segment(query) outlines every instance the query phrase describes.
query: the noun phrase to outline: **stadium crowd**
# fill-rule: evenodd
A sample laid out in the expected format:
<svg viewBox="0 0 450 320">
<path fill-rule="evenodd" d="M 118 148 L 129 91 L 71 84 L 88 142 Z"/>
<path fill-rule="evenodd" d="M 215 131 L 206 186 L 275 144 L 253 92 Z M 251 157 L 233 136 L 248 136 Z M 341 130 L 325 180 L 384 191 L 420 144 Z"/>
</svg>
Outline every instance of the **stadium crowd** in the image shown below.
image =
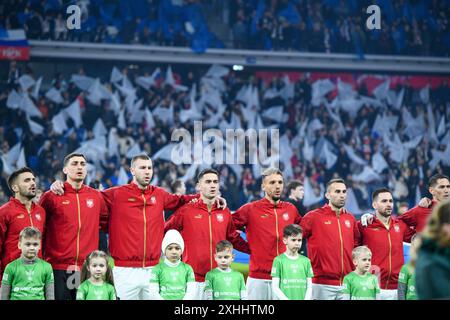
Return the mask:
<svg viewBox="0 0 450 320">
<path fill-rule="evenodd" d="M 450 46 L 449 25 L 449 7 L 447 1 L 427 1 L 385 0 L 377 2 L 381 9 L 382 28 L 378 30 L 368 30 L 366 26 L 367 8 L 373 1 L 318 0 L 314 1 L 298 0 L 234 0 L 229 3 L 229 14 L 228 21 L 233 40 L 233 49 L 283 50 L 309 52 L 372 54 L 430 56 L 448 56 Z M 205 8 L 202 1 L 160 0 L 111 1 L 101 0 L 60 1 L 56 0 L 37 1 L 27 0 L 4 1 L 0 9 L 0 28 L 13 29 L 25 29 L 29 39 L 115 43 L 189 47 L 198 52 L 202 52 L 209 48 L 223 48 L 224 44 L 209 29 L 204 16 Z M 82 14 L 81 30 L 66 30 L 65 25 L 65 8 L 70 4 L 76 4 L 80 6 Z"/>
<path fill-rule="evenodd" d="M 269 76 L 257 72 L 237 73 L 221 66 L 213 66 L 201 76 L 189 71 L 178 74 L 169 67 L 165 70 L 113 69 L 111 75 L 95 73 L 92 69 L 88 74 L 81 68 L 76 76 L 57 74 L 54 79 L 44 79 L 42 83 L 32 69 L 11 62 L 6 88 L 0 98 L 1 183 L 0 196 L 2 204 L 8 199 L 7 176 L 16 167 L 27 163 L 39 176 L 39 188 L 45 191 L 56 178 L 62 179 L 62 160 L 65 154 L 76 151 L 86 153 L 90 163 L 87 183 L 100 182 L 105 189 L 129 181 L 129 158 L 141 151 L 153 156 L 155 176 L 161 180 L 152 182 L 173 191 L 185 181 L 188 192 L 194 192 L 194 176 L 202 168 L 194 164 L 175 165 L 170 157 L 171 135 L 175 129 L 184 128 L 193 133 L 195 119 L 202 121 L 203 128 L 236 129 L 278 128 L 280 132 L 279 158 L 259 159 L 265 168 L 277 159 L 287 179 L 305 182 L 305 196 L 304 205 L 309 208 L 316 207 L 326 201 L 323 197 L 325 182 L 333 178 L 343 177 L 352 191 L 348 203 L 353 213 L 360 214 L 371 208 L 371 192 L 383 185 L 391 189 L 397 204 L 405 202 L 410 208 L 423 196 L 427 195 L 427 180 L 434 172 L 448 174 L 450 165 L 448 154 L 450 147 L 448 84 L 445 79 L 430 88 L 416 89 L 406 82 L 393 86 L 388 84 L 396 77 L 379 77 L 361 76 L 354 88 L 344 81 L 325 80 L 315 73 L 301 73 L 296 81 L 281 73 Z M 259 167 L 251 163 L 247 153 L 245 165 L 225 164 L 216 166 L 220 173 L 222 192 L 232 210 L 261 196 Z"/>
</svg>

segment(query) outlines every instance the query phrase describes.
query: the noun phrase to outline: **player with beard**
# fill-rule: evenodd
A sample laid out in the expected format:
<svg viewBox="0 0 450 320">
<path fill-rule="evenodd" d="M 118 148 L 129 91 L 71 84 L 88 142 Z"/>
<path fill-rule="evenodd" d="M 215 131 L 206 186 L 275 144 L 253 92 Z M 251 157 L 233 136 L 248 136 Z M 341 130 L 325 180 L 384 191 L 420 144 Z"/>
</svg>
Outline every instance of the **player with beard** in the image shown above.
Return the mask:
<svg viewBox="0 0 450 320">
<path fill-rule="evenodd" d="M 303 218 L 301 224 L 303 231 L 303 236 L 308 240 L 308 256 L 311 260 L 314 274 L 312 287 L 314 300 L 343 300 L 342 287 L 344 276 L 353 271 L 352 252 L 353 248 L 357 246 L 360 237 L 354 216 L 344 208 L 347 196 L 347 190 L 344 180 L 340 179 L 332 179 L 327 184 L 325 197 L 329 202 L 322 207 L 309 212 Z"/>
<path fill-rule="evenodd" d="M 383 188 L 374 191 L 372 195 L 372 205 L 375 210 L 373 222 L 368 227 L 363 227 L 360 221 L 358 227 L 361 235 L 361 239 L 360 243 L 367 246 L 372 252 L 372 267 L 376 273 L 380 273 L 380 287 L 381 291 L 380 296 L 381 300 L 397 300 L 398 277 L 401 269 L 404 263 L 403 246 L 403 241 L 410 242 L 413 231 L 402 221 L 392 216 L 393 210 L 393 199 L 392 194 L 389 189 Z"/>
<path fill-rule="evenodd" d="M 166 223 L 165 230 L 175 229 L 180 232 L 185 242 L 185 250 L 183 256 L 183 261 L 191 266 L 194 270 L 196 281 L 196 300 L 204 300 L 205 277 L 207 273 L 218 266 L 214 258 L 215 249 L 217 243 L 223 240 L 228 240 L 233 244 L 235 249 L 245 253 L 249 253 L 248 243 L 241 238 L 235 227 L 230 210 L 217 207 L 216 200 L 219 195 L 219 173 L 213 169 L 205 169 L 198 174 L 196 187 L 200 194 L 200 198 L 198 202 L 194 203 L 188 203 L 175 212 Z"/>
<path fill-rule="evenodd" d="M 433 209 L 436 205 L 449 199 L 450 199 L 450 180 L 448 176 L 440 174 L 434 174 L 429 180 L 429 191 L 432 196 L 432 199 L 422 198 L 418 205 L 397 218 L 405 223 L 410 227 L 414 228 L 416 232 L 422 232 Z M 361 222 L 363 226 L 369 225 L 373 219 L 373 214 L 368 213 L 361 216 Z"/>
<path fill-rule="evenodd" d="M 232 216 L 237 229 L 245 229 L 251 252 L 250 259 L 250 269 L 247 284 L 248 300 L 272 300 L 271 277 L 271 270 L 274 258 L 287 250 L 283 240 L 283 231 L 285 226 L 292 224 L 299 224 L 301 217 L 298 213 L 296 207 L 290 203 L 280 200 L 284 185 L 284 180 L 282 172 L 278 169 L 274 168 L 269 168 L 262 173 L 262 189 L 264 192 L 264 198 L 247 204 L 238 209 Z"/>
<path fill-rule="evenodd" d="M 46 216 L 43 208 L 32 201 L 36 195 L 36 182 L 35 175 L 31 169 L 26 166 L 13 172 L 9 177 L 7 182 L 10 189 L 14 195 L 7 203 L 0 207 L 0 280 L 5 267 L 11 262 L 19 258 L 21 254 L 18 245 L 20 232 L 27 227 L 35 227 L 42 233 L 44 229 L 45 220 Z"/>
<path fill-rule="evenodd" d="M 100 192 L 84 184 L 84 180 L 87 174 L 87 160 L 83 154 L 71 153 L 64 158 L 63 166 L 63 172 L 66 176 L 66 180 L 63 185 L 65 192 L 61 197 L 49 190 L 41 197 L 40 204 L 45 210 L 47 215 L 46 226 L 46 234 L 43 245 L 43 254 L 46 261 L 51 264 L 54 272 L 55 286 L 55 300 L 76 300 L 76 291 L 80 283 L 80 271 L 86 256 L 98 248 L 100 220 L 107 218 L 107 208 Z"/>
</svg>

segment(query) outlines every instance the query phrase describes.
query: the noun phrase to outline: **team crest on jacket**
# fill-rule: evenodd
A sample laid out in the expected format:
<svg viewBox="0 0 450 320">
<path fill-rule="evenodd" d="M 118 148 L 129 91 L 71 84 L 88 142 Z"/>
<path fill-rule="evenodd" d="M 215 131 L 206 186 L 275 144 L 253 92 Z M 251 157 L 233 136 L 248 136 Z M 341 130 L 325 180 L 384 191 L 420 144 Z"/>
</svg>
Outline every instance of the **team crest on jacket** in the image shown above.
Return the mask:
<svg viewBox="0 0 450 320">
<path fill-rule="evenodd" d="M 156 199 L 155 196 L 152 196 L 150 199 L 151 204 L 155 204 L 156 203 Z"/>
<path fill-rule="evenodd" d="M 92 208 L 94 206 L 94 202 L 93 199 L 87 199 L 86 202 L 86 204 L 88 208 Z"/>
<path fill-rule="evenodd" d="M 398 224 L 395 224 L 394 227 L 395 232 L 398 232 L 396 233 L 400 232 L 400 228 Z"/>
<path fill-rule="evenodd" d="M 41 215 L 40 214 L 36 214 L 35 217 L 38 221 L 41 221 Z"/>
<path fill-rule="evenodd" d="M 217 217 L 217 221 L 219 222 L 223 222 L 224 220 L 223 214 L 217 214 L 216 217 Z"/>
<path fill-rule="evenodd" d="M 283 219 L 286 221 L 290 220 L 289 219 L 289 215 L 286 211 L 284 214 L 283 212 Z"/>
<path fill-rule="evenodd" d="M 351 228 L 351 224 L 349 220 L 345 220 L 345 223 L 346 227 Z"/>
<path fill-rule="evenodd" d="M 25 217 L 23 216 L 25 215 L 21 214 L 17 216 L 18 219 L 22 219 Z"/>
</svg>

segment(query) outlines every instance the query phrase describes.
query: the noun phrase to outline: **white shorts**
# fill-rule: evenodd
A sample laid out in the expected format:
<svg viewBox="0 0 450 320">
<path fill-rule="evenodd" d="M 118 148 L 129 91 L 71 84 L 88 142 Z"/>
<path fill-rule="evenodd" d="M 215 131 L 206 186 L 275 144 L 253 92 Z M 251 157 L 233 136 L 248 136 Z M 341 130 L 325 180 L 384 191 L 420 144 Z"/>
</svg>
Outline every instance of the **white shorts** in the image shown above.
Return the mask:
<svg viewBox="0 0 450 320">
<path fill-rule="evenodd" d="M 314 284 L 313 282 L 312 287 L 312 296 L 313 300 L 343 300 L 343 296 L 342 291 L 343 287 L 341 286 L 326 285 L 320 284 Z"/>
<path fill-rule="evenodd" d="M 204 292 L 205 288 L 205 282 L 196 282 L 196 289 L 195 300 L 206 300 Z"/>
<path fill-rule="evenodd" d="M 273 300 L 272 290 L 271 285 L 272 280 L 261 279 L 257 279 L 249 277 L 247 279 L 247 284 L 246 282 L 248 300 Z"/>
<path fill-rule="evenodd" d="M 122 300 L 150 300 L 150 292 L 149 288 L 151 271 L 153 267 L 140 268 L 124 267 L 119 267 L 115 266 L 113 269 L 113 274 L 115 286 L 118 298 Z"/>
<path fill-rule="evenodd" d="M 381 289 L 380 292 L 380 299 L 383 300 L 398 300 L 398 291 L 396 290 L 387 290 Z"/>
</svg>

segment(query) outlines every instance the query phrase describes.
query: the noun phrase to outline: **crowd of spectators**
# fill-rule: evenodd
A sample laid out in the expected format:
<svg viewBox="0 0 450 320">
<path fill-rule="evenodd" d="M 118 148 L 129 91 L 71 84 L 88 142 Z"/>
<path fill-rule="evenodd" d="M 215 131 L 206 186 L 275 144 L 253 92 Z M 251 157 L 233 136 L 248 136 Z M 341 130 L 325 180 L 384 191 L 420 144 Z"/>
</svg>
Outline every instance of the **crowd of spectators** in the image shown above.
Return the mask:
<svg viewBox="0 0 450 320">
<path fill-rule="evenodd" d="M 450 36 L 449 27 L 450 7 L 448 1 L 408 0 L 380 0 L 375 2 L 381 7 L 381 30 L 367 30 L 366 21 L 370 15 L 365 11 L 374 1 L 365 0 L 230 0 L 228 10 L 229 31 L 232 35 L 232 47 L 237 49 L 284 50 L 305 52 L 366 54 L 409 55 L 424 56 L 448 56 L 450 51 Z M 24 28 L 29 39 L 116 43 L 189 47 L 198 52 L 203 52 L 208 48 L 223 48 L 224 44 L 209 29 L 204 17 L 206 10 L 201 0 L 90 0 L 6 0 L 0 7 L 0 28 L 12 29 Z M 78 4 L 82 13 L 80 30 L 67 30 L 65 9 L 70 4 Z M 223 19 L 221 14 L 216 19 Z"/>
<path fill-rule="evenodd" d="M 96 102 L 92 97 L 94 84 L 84 89 L 69 75 L 58 74 L 52 79 L 44 79 L 42 86 L 32 100 L 42 116 L 30 118 L 45 129 L 38 134 L 33 130 L 24 110 L 6 107 L 13 91 L 23 95 L 20 78 L 25 74 L 36 80 L 40 77 L 30 68 L 12 61 L 4 89 L 0 96 L 0 156 L 3 160 L 0 164 L 0 202 L 5 202 L 9 192 L 6 185 L 5 157 L 17 143 L 21 142 L 24 149 L 26 164 L 38 173 L 40 189 L 46 190 L 54 179 L 62 179 L 62 160 L 65 155 L 78 149 L 87 141 L 101 137 L 108 141 L 113 127 L 117 132 L 117 153 L 104 151 L 102 157 L 91 162 L 94 168 L 88 182 L 99 180 L 106 189 L 123 181 L 120 175 L 129 170 L 129 150 L 137 147 L 152 156 L 169 144 L 174 128 L 185 128 L 192 133 L 194 127 L 192 119 L 183 120 L 181 116 L 194 108 L 200 108 L 203 130 L 210 128 L 280 128 L 280 164 L 289 180 L 298 179 L 306 184 L 305 202 L 309 208 L 323 202 L 324 186 L 329 179 L 336 177 L 345 178 L 354 195 L 353 205 L 359 207 L 361 212 L 370 208 L 371 189 L 382 186 L 390 187 L 398 204 L 405 201 L 411 206 L 422 196 L 427 195 L 427 180 L 432 174 L 440 172 L 448 175 L 450 171 L 447 154 L 450 149 L 450 104 L 447 81 L 431 88 L 425 98 L 423 92 L 406 84 L 397 86 L 392 92 L 403 97 L 399 109 L 391 107 L 375 93 L 369 93 L 363 81 L 354 89 L 357 96 L 368 98 L 354 111 L 342 106 L 330 107 L 335 99 L 330 91 L 321 97 L 316 87 L 320 81 L 312 81 L 315 74 L 304 73 L 298 80 L 290 82 L 287 77 L 279 76 L 265 79 L 254 72 L 236 72 L 219 67 L 219 76 L 201 74 L 184 66 L 182 71 L 167 69 L 153 72 L 145 67 L 135 69 L 125 68 L 113 76 L 96 73 L 95 69 L 80 69 L 78 76 L 91 76 L 100 79 L 108 93 Z M 219 166 L 222 192 L 232 209 L 261 196 L 260 178 L 254 167 L 248 161 L 239 169 L 225 164 Z M 170 190 L 177 179 L 186 177 L 187 192 L 195 192 L 195 184 L 190 165 L 177 165 L 161 157 L 154 162 L 154 183 Z M 72 118 L 66 116 L 67 128 L 59 132 L 54 128 L 61 123 L 61 111 L 72 105 L 74 101 L 78 101 L 82 116 L 82 123 L 77 129 Z M 135 90 L 134 103 L 143 99 L 139 107 L 130 106 L 126 88 Z M 384 119 L 396 118 L 390 132 L 383 133 Z M 62 100 L 57 103 L 48 92 L 51 87 L 60 92 Z M 266 113 L 280 107 L 283 120 Z M 260 125 L 250 124 L 249 114 L 258 114 Z M 402 142 L 411 144 L 400 158 L 396 157 L 400 151 Z M 143 86 L 140 76 L 151 77 L 153 82 Z M 136 114 L 149 111 L 153 120 L 146 116 L 136 119 Z M 106 131 L 94 129 L 100 118 Z M 103 152 L 95 148 L 94 156 Z M 291 150 L 287 160 L 284 155 Z M 370 167 L 369 175 L 365 170 Z"/>
<path fill-rule="evenodd" d="M 230 12 L 230 26 L 233 30 L 234 42 L 234 47 L 268 50 L 285 50 L 307 52 L 374 54 L 435 56 L 448 56 L 450 47 L 449 19 L 450 15 L 450 7 L 446 1 L 406 0 L 384 0 L 380 1 L 358 0 L 317 0 L 313 1 L 301 0 L 278 0 L 273 1 L 255 0 L 232 0 L 232 8 Z M 379 4 L 381 11 L 381 30 L 368 30 L 366 22 L 370 15 L 365 10 L 372 4 Z"/>
<path fill-rule="evenodd" d="M 204 18 L 203 11 L 200 1 L 196 0 L 135 0 L 131 1 L 121 0 L 6 0 L 0 7 L 0 28 L 11 29 L 25 29 L 28 39 L 124 44 L 132 44 L 191 47 L 195 50 L 203 50 L 207 47 L 224 47 L 214 34 L 210 32 Z M 66 12 L 66 8 L 72 4 L 77 5 L 81 10 L 81 18 L 80 29 L 69 30 L 66 26 L 66 21 L 69 16 Z"/>
</svg>

